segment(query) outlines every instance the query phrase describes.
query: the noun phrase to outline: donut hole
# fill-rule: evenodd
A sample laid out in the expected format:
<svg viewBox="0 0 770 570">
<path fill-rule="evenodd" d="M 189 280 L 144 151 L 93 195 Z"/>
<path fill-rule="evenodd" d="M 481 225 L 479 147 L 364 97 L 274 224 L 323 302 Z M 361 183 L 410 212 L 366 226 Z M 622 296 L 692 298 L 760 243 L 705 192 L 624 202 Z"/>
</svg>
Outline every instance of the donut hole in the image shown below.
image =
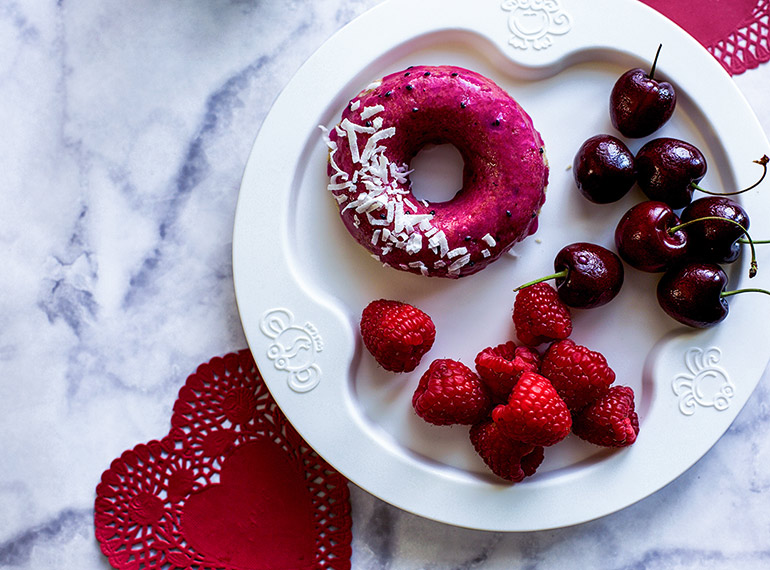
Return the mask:
<svg viewBox="0 0 770 570">
<path fill-rule="evenodd" d="M 446 144 L 430 144 L 423 147 L 411 161 L 410 166 L 412 172 L 410 176 L 412 193 L 418 199 L 433 203 L 450 202 L 463 186 L 463 179 L 464 161 L 458 149 L 452 144 Z"/>
</svg>

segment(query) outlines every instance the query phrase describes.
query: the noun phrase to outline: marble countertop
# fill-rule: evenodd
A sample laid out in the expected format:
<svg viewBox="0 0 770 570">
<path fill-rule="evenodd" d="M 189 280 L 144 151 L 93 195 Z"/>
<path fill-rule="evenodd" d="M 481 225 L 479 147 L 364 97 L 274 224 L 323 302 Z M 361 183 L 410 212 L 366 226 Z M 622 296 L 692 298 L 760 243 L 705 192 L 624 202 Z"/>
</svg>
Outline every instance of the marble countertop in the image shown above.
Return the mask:
<svg viewBox="0 0 770 570">
<path fill-rule="evenodd" d="M 102 472 L 123 450 L 165 434 L 178 388 L 199 363 L 246 346 L 233 294 L 231 254 L 233 214 L 241 176 L 255 135 L 275 98 L 304 60 L 341 26 L 382 0 L 221 0 L 216 2 L 91 0 L 48 2 L 0 1 L 0 140 L 2 204 L 0 230 L 4 267 L 0 275 L 0 569 L 108 569 L 93 533 L 93 492 Z M 517 534 L 474 531 L 432 522 L 398 510 L 351 484 L 354 532 L 353 569 L 646 568 L 766 568 L 770 554 L 770 378 L 767 373 L 728 432 L 694 467 L 656 494 L 611 516 L 566 529 Z M 770 69 L 767 65 L 734 78 L 770 133 Z"/>
</svg>

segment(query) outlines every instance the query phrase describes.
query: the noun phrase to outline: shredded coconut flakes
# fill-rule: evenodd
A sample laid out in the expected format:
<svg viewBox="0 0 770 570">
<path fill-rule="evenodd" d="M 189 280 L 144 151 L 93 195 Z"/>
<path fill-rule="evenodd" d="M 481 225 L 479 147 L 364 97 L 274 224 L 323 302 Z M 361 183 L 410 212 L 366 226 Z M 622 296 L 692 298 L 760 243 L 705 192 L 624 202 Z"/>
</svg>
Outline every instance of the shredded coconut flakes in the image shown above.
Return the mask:
<svg viewBox="0 0 770 570">
<path fill-rule="evenodd" d="M 375 116 L 385 111 L 384 105 L 364 106 L 358 115 L 363 122 L 375 117 L 366 124 L 357 124 L 346 117 L 334 129 L 338 137 L 347 140 L 351 160 L 355 167 L 352 177 L 338 165 L 334 155 L 339 151 L 339 143 L 330 140 L 327 129 L 321 126 L 329 152 L 329 163 L 333 172 L 328 186 L 341 208 L 341 214 L 353 209 L 353 226 L 359 228 L 362 222 L 361 214 L 372 229 L 371 243 L 381 251 L 371 256 L 388 266 L 381 258 L 395 249 L 402 250 L 411 255 L 418 255 L 426 245 L 439 259 L 432 264 L 435 270 L 446 268 L 450 275 L 458 275 L 461 269 L 470 262 L 470 255 L 465 247 L 450 249 L 445 233 L 433 224 L 433 214 L 418 214 L 418 206 L 409 198 L 408 177 L 411 172 L 406 164 L 397 164 L 390 161 L 386 154 L 388 140 L 396 134 L 396 127 L 383 128 L 383 118 Z M 423 261 L 417 260 L 406 265 L 400 264 L 403 269 L 418 269 L 424 276 L 429 274 L 429 268 Z M 361 100 L 350 102 L 349 110 L 356 113 L 361 107 Z M 494 238 L 489 233 L 482 238 L 491 248 L 496 245 Z M 376 89 L 382 83 L 378 81 L 368 86 L 367 90 Z M 428 201 L 418 200 L 423 207 L 429 207 Z M 481 254 L 488 258 L 491 254 L 486 248 Z M 363 138 L 363 150 L 359 146 L 359 138 Z"/>
</svg>

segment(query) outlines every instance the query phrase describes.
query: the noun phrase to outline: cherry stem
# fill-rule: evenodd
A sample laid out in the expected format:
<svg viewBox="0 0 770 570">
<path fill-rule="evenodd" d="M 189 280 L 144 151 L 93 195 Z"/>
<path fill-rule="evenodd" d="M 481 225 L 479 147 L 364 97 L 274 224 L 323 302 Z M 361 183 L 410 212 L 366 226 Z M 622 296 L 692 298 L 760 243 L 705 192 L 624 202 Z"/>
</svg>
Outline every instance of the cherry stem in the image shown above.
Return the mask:
<svg viewBox="0 0 770 570">
<path fill-rule="evenodd" d="M 737 294 L 741 293 L 750 292 L 756 292 L 765 294 L 770 295 L 770 291 L 758 288 L 745 288 L 729 291 L 723 292 L 719 295 L 722 297 L 726 297 Z"/>
<path fill-rule="evenodd" d="M 754 245 L 755 244 L 766 244 L 770 243 L 770 240 L 753 240 Z M 748 240 L 744 238 L 740 238 L 737 243 L 746 244 L 753 243 Z"/>
<path fill-rule="evenodd" d="M 569 272 L 568 268 L 561 271 L 550 275 L 548 275 L 540 278 L 529 282 L 519 286 L 514 289 L 514 292 L 518 292 L 520 290 L 532 285 L 552 279 L 566 278 Z"/>
<path fill-rule="evenodd" d="M 668 229 L 668 233 L 672 235 L 677 231 L 698 222 L 711 220 L 727 222 L 736 226 L 741 230 L 746 237 L 751 250 L 751 260 L 749 272 L 749 277 L 752 278 L 756 275 L 758 266 L 755 252 L 754 243 L 747 231 L 741 224 L 731 219 L 719 216 L 705 216 L 681 223 Z"/>
<path fill-rule="evenodd" d="M 701 187 L 696 183 L 691 183 L 690 186 L 694 189 L 710 195 L 719 196 L 728 196 L 737 195 L 751 190 L 759 185 L 765 177 L 767 173 L 767 166 L 770 159 L 767 155 L 763 155 L 763 157 L 758 160 L 754 160 L 753 162 L 762 166 L 763 168 L 763 172 L 760 178 L 755 183 L 748 187 L 743 189 L 731 192 L 715 192 L 707 190 Z"/>
<path fill-rule="evenodd" d="M 654 78 L 654 74 L 656 70 L 657 63 L 660 52 L 662 48 L 662 44 L 659 44 L 658 48 L 657 49 L 655 57 L 653 61 L 651 69 L 648 78 L 653 79 Z"/>
</svg>

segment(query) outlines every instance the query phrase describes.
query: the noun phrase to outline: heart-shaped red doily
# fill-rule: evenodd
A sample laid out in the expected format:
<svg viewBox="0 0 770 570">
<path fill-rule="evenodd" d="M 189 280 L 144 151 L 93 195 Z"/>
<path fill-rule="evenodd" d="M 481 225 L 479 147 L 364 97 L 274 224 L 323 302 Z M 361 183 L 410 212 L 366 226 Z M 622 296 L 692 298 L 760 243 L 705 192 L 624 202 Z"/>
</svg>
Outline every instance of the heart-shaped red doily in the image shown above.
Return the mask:
<svg viewBox="0 0 770 570">
<path fill-rule="evenodd" d="M 95 533 L 111 565 L 119 570 L 162 569 L 261 570 L 350 569 L 351 518 L 347 481 L 310 449 L 285 418 L 265 387 L 249 351 L 245 350 L 203 363 L 186 381 L 175 404 L 169 434 L 161 440 L 139 445 L 123 453 L 103 474 L 95 494 Z"/>
</svg>

